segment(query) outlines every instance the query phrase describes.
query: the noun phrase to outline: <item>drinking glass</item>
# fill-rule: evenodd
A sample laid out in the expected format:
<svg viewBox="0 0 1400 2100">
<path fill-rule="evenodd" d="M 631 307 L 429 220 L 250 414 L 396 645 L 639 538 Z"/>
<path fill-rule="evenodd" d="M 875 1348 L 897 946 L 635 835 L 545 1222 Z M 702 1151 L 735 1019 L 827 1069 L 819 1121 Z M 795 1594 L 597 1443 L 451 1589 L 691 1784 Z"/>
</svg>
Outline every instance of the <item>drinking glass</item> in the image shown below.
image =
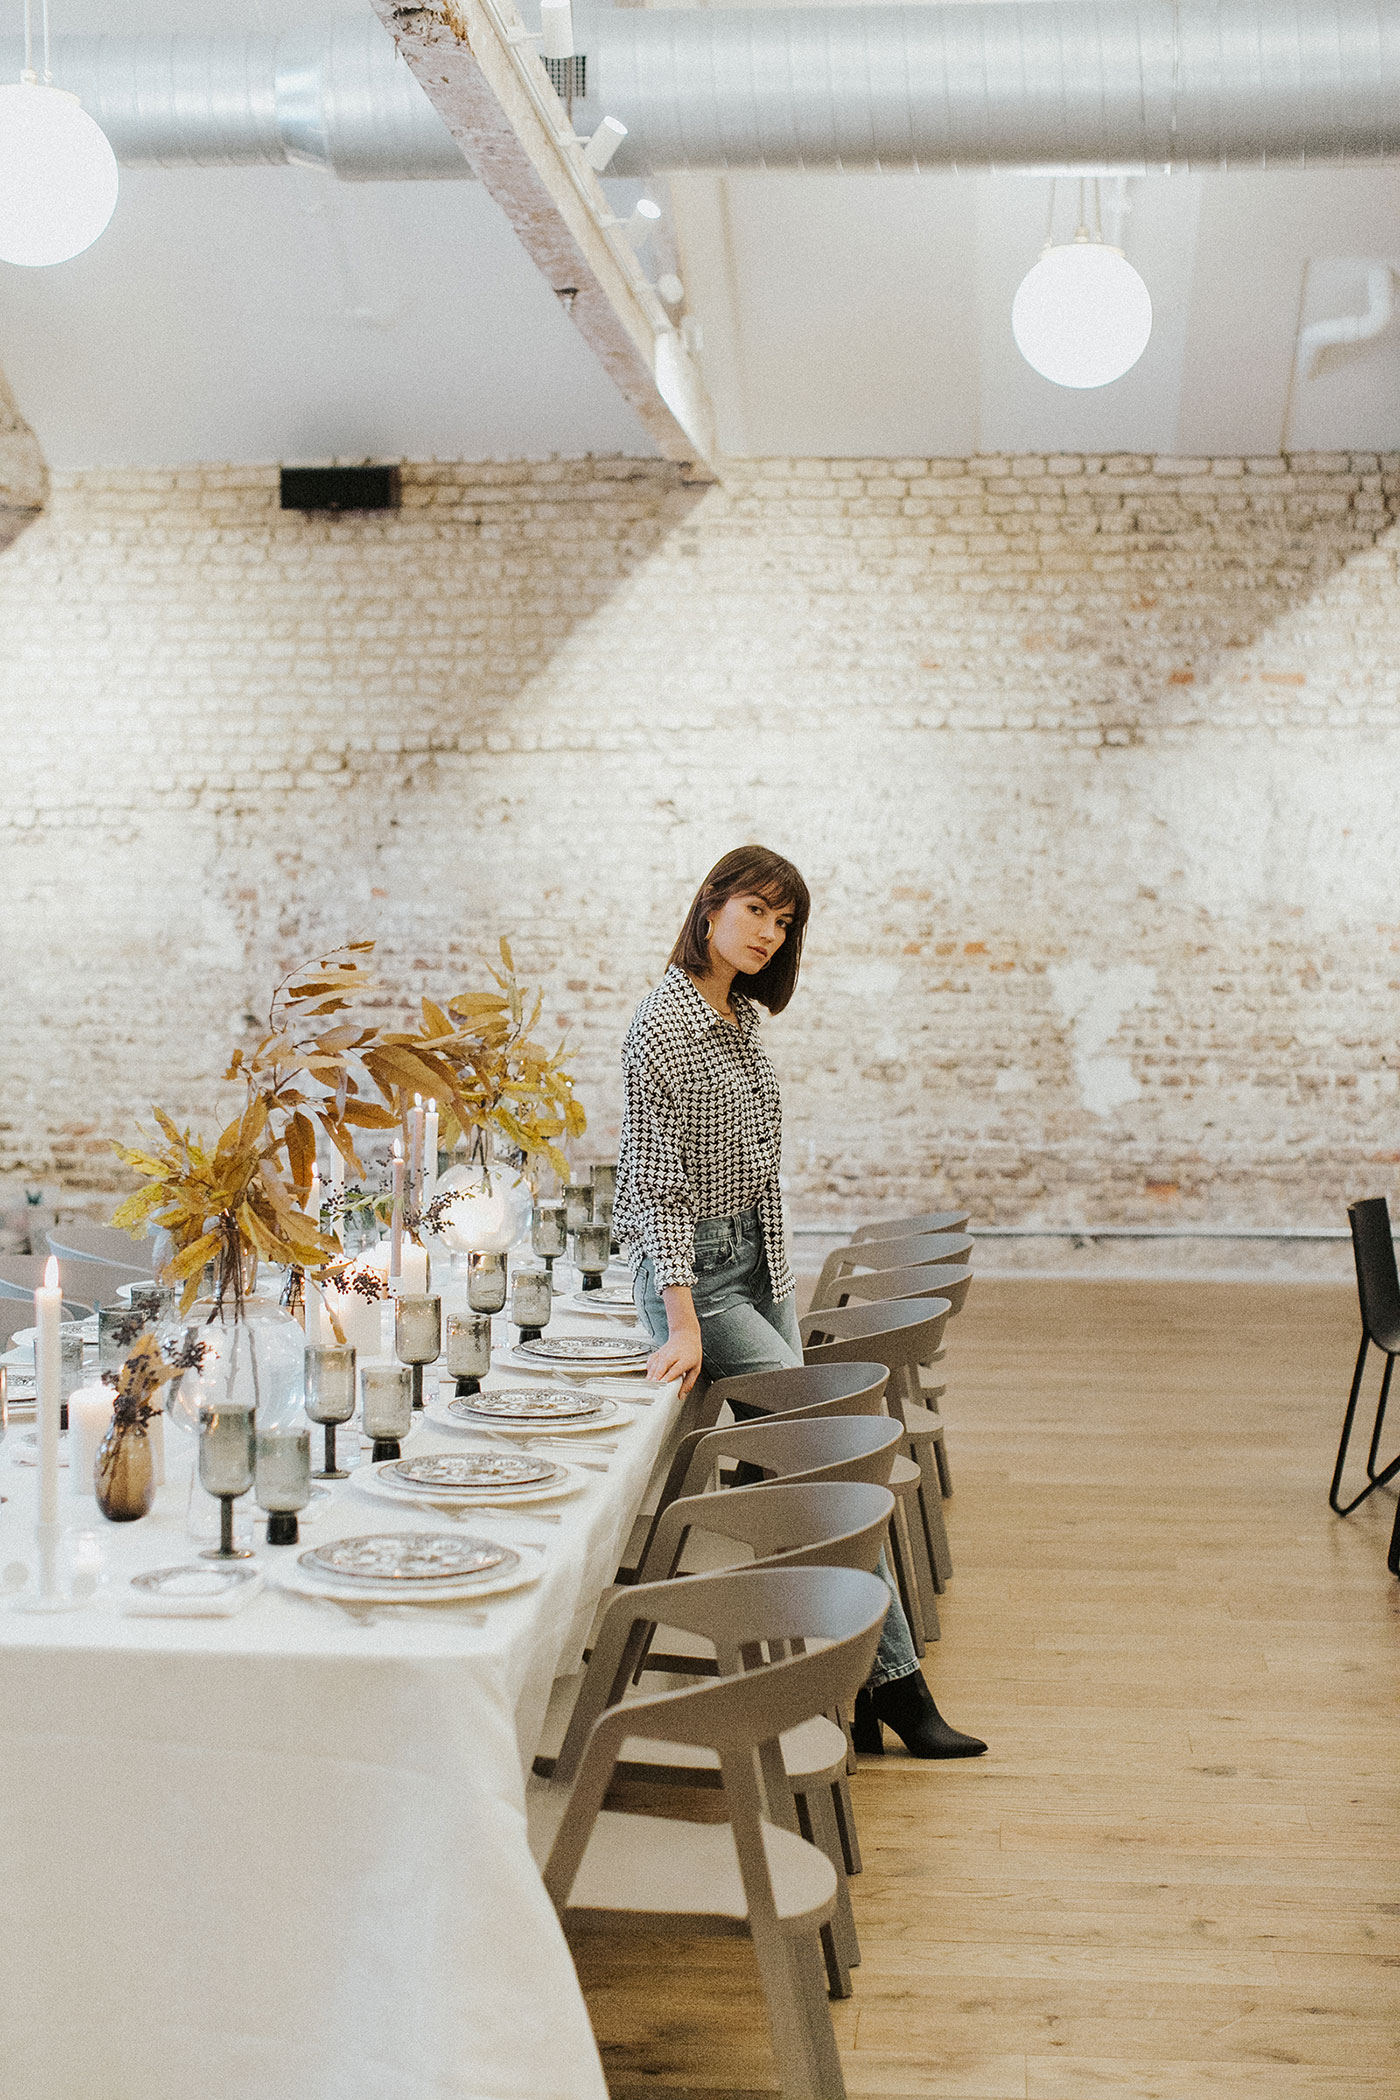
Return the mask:
<svg viewBox="0 0 1400 2100">
<path fill-rule="evenodd" d="M 446 1368 L 456 1381 L 456 1397 L 466 1397 L 479 1391 L 481 1381 L 489 1372 L 491 1364 L 491 1317 L 488 1313 L 473 1312 L 465 1315 L 448 1316 L 446 1339 Z"/>
<path fill-rule="evenodd" d="M 564 1204 L 561 1199 L 536 1202 L 532 1216 L 531 1241 L 533 1252 L 544 1261 L 545 1271 L 553 1289 L 553 1263 L 567 1252 L 567 1230 Z"/>
<path fill-rule="evenodd" d="M 593 1221 L 593 1191 L 591 1182 L 568 1182 L 563 1189 L 566 1228 L 572 1234 Z"/>
<path fill-rule="evenodd" d="M 573 1236 L 573 1257 L 582 1277 L 582 1289 L 586 1292 L 599 1290 L 610 1259 L 611 1235 L 609 1223 L 590 1223 L 576 1231 Z"/>
<path fill-rule="evenodd" d="M 373 1438 L 372 1462 L 396 1459 L 401 1455 L 401 1439 L 408 1435 L 412 1425 L 412 1381 L 408 1366 L 365 1366 L 360 1373 L 362 1421 L 365 1433 Z"/>
<path fill-rule="evenodd" d="M 468 1302 L 473 1311 L 485 1313 L 499 1312 L 505 1307 L 507 1293 L 508 1257 L 503 1253 L 474 1251 L 469 1255 Z"/>
<path fill-rule="evenodd" d="M 68 1401 L 71 1394 L 85 1385 L 83 1336 L 62 1334 L 60 1338 L 60 1428 L 65 1431 L 69 1425 Z"/>
<path fill-rule="evenodd" d="M 423 1367 L 427 1363 L 436 1361 L 441 1353 L 441 1298 L 435 1295 L 408 1295 L 397 1298 L 395 1313 L 395 1352 L 401 1362 L 412 1366 L 413 1409 L 421 1411 L 423 1404 Z"/>
<path fill-rule="evenodd" d="M 311 1439 L 309 1430 L 279 1430 L 255 1435 L 255 1497 L 260 1507 L 268 1514 L 267 1537 L 268 1545 L 289 1545 L 299 1543 L 298 1513 L 311 1499 Z"/>
<path fill-rule="evenodd" d="M 150 1317 L 143 1308 L 116 1305 L 100 1307 L 98 1311 L 98 1370 L 120 1370 L 132 1348 L 151 1325 Z"/>
<path fill-rule="evenodd" d="M 254 1478 L 254 1436 L 256 1408 L 244 1405 L 222 1403 L 206 1406 L 201 1416 L 198 1461 L 199 1478 L 206 1491 L 220 1500 L 220 1545 L 204 1549 L 202 1557 L 224 1559 L 253 1557 L 250 1550 L 234 1545 L 233 1502 L 252 1487 Z"/>
<path fill-rule="evenodd" d="M 615 1195 L 618 1172 L 617 1164 L 608 1162 L 595 1162 L 591 1169 L 592 1205 L 593 1219 L 598 1222 L 611 1222 L 615 1204 Z"/>
<path fill-rule="evenodd" d="M 345 1479 L 349 1473 L 338 1466 L 336 1451 L 337 1426 L 351 1419 L 355 1404 L 356 1349 L 347 1343 L 326 1345 L 314 1344 L 305 1346 L 305 1411 L 308 1419 L 324 1427 L 324 1468 L 314 1476 L 319 1479 Z"/>
<path fill-rule="evenodd" d="M 552 1310 L 552 1288 L 549 1276 L 544 1270 L 516 1270 L 511 1291 L 511 1318 L 518 1329 L 520 1341 L 537 1341 L 550 1318 Z"/>
</svg>

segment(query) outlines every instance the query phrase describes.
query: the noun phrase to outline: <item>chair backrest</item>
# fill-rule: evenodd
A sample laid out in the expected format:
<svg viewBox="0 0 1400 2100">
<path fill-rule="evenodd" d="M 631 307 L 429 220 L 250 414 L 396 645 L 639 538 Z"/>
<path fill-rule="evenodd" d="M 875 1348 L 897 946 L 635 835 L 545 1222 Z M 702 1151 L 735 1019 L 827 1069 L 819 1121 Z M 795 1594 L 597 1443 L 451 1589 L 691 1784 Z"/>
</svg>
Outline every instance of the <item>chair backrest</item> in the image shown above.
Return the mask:
<svg viewBox="0 0 1400 2100">
<path fill-rule="evenodd" d="M 972 1268 L 938 1264 L 856 1272 L 839 1280 L 837 1288 L 843 1300 L 870 1303 L 897 1298 L 935 1297 L 947 1304 L 950 1319 L 960 1311 L 966 1299 L 974 1273 Z"/>
<path fill-rule="evenodd" d="M 1383 1195 L 1354 1203 L 1348 1209 L 1353 1245 L 1360 1311 L 1364 1330 L 1372 1345 L 1394 1351 L 1400 1331 L 1400 1288 L 1388 1201 Z"/>
<path fill-rule="evenodd" d="M 951 1308 L 940 1288 L 936 1296 L 849 1305 L 809 1313 L 799 1323 L 808 1362 L 843 1361 L 857 1354 L 885 1362 L 891 1374 L 886 1396 L 889 1409 L 903 1421 L 905 1405 L 920 1401 L 918 1366 L 934 1360 Z M 950 1274 L 945 1267 L 932 1272 L 913 1272 L 921 1277 L 928 1273 Z"/>
<path fill-rule="evenodd" d="M 119 1282 L 139 1278 L 150 1280 L 153 1276 L 153 1268 L 149 1257 L 150 1241 L 138 1241 L 119 1228 L 71 1222 L 49 1228 L 46 1236 L 49 1249 L 61 1259 L 69 1257 L 86 1262 L 110 1265 L 127 1273 L 117 1278 Z"/>
<path fill-rule="evenodd" d="M 852 1414 L 881 1412 L 883 1394 L 889 1373 L 878 1363 L 853 1363 L 793 1366 L 718 1380 L 711 1384 L 708 1397 L 716 1401 L 716 1412 L 725 1403 L 795 1420 L 809 1414 L 836 1412 Z"/>
<path fill-rule="evenodd" d="M 933 1263 L 966 1263 L 974 1243 L 969 1235 L 957 1233 L 927 1234 L 887 1240 L 879 1239 L 852 1242 L 831 1252 L 825 1260 L 808 1309 L 818 1309 L 840 1302 L 840 1280 L 854 1270 L 865 1268 L 884 1269 Z"/>
<path fill-rule="evenodd" d="M 725 1489 L 678 1499 L 659 1519 L 638 1576 L 641 1584 L 678 1577 L 693 1535 L 749 1547 L 756 1564 L 876 1566 L 894 1504 L 888 1487 L 874 1480 L 780 1480 L 758 1485 Z M 687 1571 L 696 1576 L 713 1570 L 702 1565 Z M 898 1439 L 899 1423 L 888 1424 Z"/>
<path fill-rule="evenodd" d="M 762 1854 L 758 1820 L 765 1806 L 754 1785 L 754 1753 L 787 1730 L 852 1698 L 869 1672 L 889 1605 L 889 1591 L 879 1576 L 857 1567 L 791 1567 L 726 1571 L 620 1591 L 611 1601 L 597 1630 L 590 1661 L 555 1767 L 553 1786 L 575 1786 L 543 1873 L 553 1901 L 563 1908 L 624 1741 L 633 1736 L 708 1747 L 719 1755 L 728 1808 L 741 1846 L 741 1817 Z M 675 1627 L 714 1644 L 721 1674 L 679 1689 L 623 1702 L 637 1655 L 660 1625 Z M 770 1795 L 767 1814 L 791 1826 L 790 1803 Z M 781 1758 L 764 1761 L 767 1773 L 781 1774 Z"/>
<path fill-rule="evenodd" d="M 898 1448 L 900 1426 L 882 1411 L 879 1415 L 801 1417 L 797 1421 L 785 1416 L 762 1421 L 723 1425 L 705 1433 L 696 1443 L 680 1489 L 683 1495 L 702 1492 L 715 1466 L 731 1459 L 760 1469 L 775 1480 L 887 1480 Z"/>
<path fill-rule="evenodd" d="M 66 1316 L 83 1317 L 100 1305 L 115 1301 L 116 1290 L 122 1279 L 116 1270 L 78 1261 L 60 1261 L 60 1280 Z M 30 1256 L 0 1257 L 0 1297 L 32 1300 L 33 1292 L 43 1283 L 48 1257 Z"/>
<path fill-rule="evenodd" d="M 0 1296 L 0 1349 L 8 1349 L 15 1333 L 33 1324 L 33 1314 L 32 1299 L 18 1294 L 12 1296 Z"/>
<path fill-rule="evenodd" d="M 858 1241 L 873 1238 L 895 1238 L 926 1234 L 966 1231 L 970 1214 L 960 1210 L 946 1210 L 893 1219 L 872 1221 L 853 1230 L 850 1235 L 851 1240 Z"/>
</svg>

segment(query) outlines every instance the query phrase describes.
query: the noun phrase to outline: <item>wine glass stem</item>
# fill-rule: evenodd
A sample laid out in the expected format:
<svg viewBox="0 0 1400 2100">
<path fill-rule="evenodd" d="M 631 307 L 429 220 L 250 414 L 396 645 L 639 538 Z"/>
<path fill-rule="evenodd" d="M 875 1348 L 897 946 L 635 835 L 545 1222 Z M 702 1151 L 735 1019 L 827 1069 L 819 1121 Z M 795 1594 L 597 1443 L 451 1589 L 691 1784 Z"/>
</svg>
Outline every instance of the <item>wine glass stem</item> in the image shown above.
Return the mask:
<svg viewBox="0 0 1400 2100">
<path fill-rule="evenodd" d="M 220 1554 L 232 1558 L 234 1554 L 234 1513 L 233 1498 L 224 1495 L 220 1500 Z"/>
<path fill-rule="evenodd" d="M 337 1425 L 333 1422 L 324 1424 L 324 1462 L 326 1476 L 334 1477 L 337 1471 L 336 1450 L 336 1441 Z"/>
</svg>

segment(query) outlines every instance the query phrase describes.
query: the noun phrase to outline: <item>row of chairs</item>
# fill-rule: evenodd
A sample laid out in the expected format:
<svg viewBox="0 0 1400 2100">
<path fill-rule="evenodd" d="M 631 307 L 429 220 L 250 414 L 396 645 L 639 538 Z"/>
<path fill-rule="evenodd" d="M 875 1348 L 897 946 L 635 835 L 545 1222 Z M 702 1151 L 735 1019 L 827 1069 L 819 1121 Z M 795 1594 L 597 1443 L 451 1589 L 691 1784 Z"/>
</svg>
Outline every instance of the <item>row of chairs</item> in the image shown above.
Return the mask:
<svg viewBox="0 0 1400 2100">
<path fill-rule="evenodd" d="M 951 1485 L 930 1370 L 944 1354 L 944 1331 L 971 1282 L 964 1214 L 869 1225 L 827 1261 L 802 1327 L 804 1366 L 716 1382 L 691 1399 L 653 1512 L 639 1523 L 627 1561 L 599 1613 L 582 1675 L 556 1684 L 528 1790 L 529 1835 L 548 1890 L 569 1935 L 635 1929 L 752 1939 L 784 2100 L 841 2100 L 846 2091 L 827 2001 L 848 1995 L 860 1953 L 848 1882 L 862 1864 L 849 1784 L 854 1765 L 847 1715 L 871 1668 L 890 1594 L 875 1570 L 886 1550 L 908 1604 L 931 1609 L 951 1570 L 940 1504 Z M 704 1790 L 720 1821 L 649 1815 L 618 1793 L 630 1781 Z"/>
<path fill-rule="evenodd" d="M 1329 1492 L 1329 1506 L 1340 1516 L 1346 1516 L 1400 1473 L 1400 1454 L 1383 1464 L 1380 1454 L 1395 1359 L 1400 1353 L 1400 1276 L 1397 1271 L 1392 1224 L 1386 1197 L 1367 1198 L 1349 1207 L 1362 1330 Z M 1372 1346 L 1385 1358 L 1364 1466 L 1365 1482 L 1349 1500 L 1343 1501 L 1343 1480 L 1360 1399 L 1368 1354 Z M 1392 1526 L 1388 1557 L 1389 1572 L 1400 1577 L 1400 1505 Z"/>
<path fill-rule="evenodd" d="M 59 1259 L 65 1318 L 83 1319 L 104 1304 L 114 1303 L 120 1284 L 151 1281 L 153 1272 L 144 1247 L 121 1230 L 108 1227 L 72 1224 L 51 1228 L 47 1235 L 48 1254 Z M 48 1255 L 0 1257 L 0 1348 L 7 1347 L 14 1333 L 32 1323 L 33 1294 L 43 1281 Z"/>
</svg>

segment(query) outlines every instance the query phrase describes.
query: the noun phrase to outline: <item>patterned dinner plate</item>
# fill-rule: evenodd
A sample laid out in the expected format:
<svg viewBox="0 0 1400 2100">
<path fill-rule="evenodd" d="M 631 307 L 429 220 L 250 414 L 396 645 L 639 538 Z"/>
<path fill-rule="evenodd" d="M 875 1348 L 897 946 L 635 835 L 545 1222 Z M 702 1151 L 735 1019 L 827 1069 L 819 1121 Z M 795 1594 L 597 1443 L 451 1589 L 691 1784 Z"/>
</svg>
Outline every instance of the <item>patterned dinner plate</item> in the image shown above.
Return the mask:
<svg viewBox="0 0 1400 2100">
<path fill-rule="evenodd" d="M 550 1478 L 520 1485 L 493 1487 L 486 1483 L 462 1487 L 410 1485 L 394 1477 L 393 1468 L 399 1461 L 389 1461 L 356 1470 L 351 1477 L 355 1487 L 377 1499 L 397 1504 L 399 1508 L 431 1502 L 445 1512 L 458 1509 L 507 1509 L 567 1499 L 580 1492 L 586 1484 L 586 1476 L 570 1465 L 540 1460 L 549 1467 Z M 431 1416 L 438 1426 L 446 1426 L 444 1418 Z"/>
<path fill-rule="evenodd" d="M 226 1567 L 206 1562 L 166 1566 L 144 1571 L 130 1578 L 130 1586 L 137 1591 L 168 1597 L 204 1599 L 224 1597 L 262 1579 L 262 1569 L 245 1562 Z"/>
<path fill-rule="evenodd" d="M 410 1607 L 445 1607 L 459 1603 L 477 1604 L 501 1593 L 520 1589 L 538 1581 L 545 1568 L 542 1553 L 511 1557 L 510 1562 L 476 1576 L 457 1581 L 406 1584 L 392 1581 L 366 1581 L 352 1583 L 329 1577 L 295 1563 L 278 1569 L 273 1579 L 278 1587 L 302 1596 L 335 1602 L 353 1613 L 382 1605 Z"/>
<path fill-rule="evenodd" d="M 502 1567 L 519 1557 L 508 1546 L 466 1534 L 415 1531 L 356 1535 L 331 1540 L 298 1555 L 298 1564 L 313 1576 L 336 1583 L 421 1586 L 448 1583 L 458 1584 Z"/>
<path fill-rule="evenodd" d="M 620 1363 L 644 1362 L 651 1353 L 650 1343 L 632 1342 L 623 1336 L 587 1335 L 546 1336 L 516 1345 L 516 1354 L 534 1361 L 584 1366 L 605 1363 L 611 1368 Z"/>
<path fill-rule="evenodd" d="M 547 1483 L 558 1477 L 563 1469 L 549 1460 L 521 1453 L 443 1452 L 390 1461 L 381 1477 L 414 1490 L 514 1489 Z"/>
<path fill-rule="evenodd" d="M 589 1393 L 550 1386 L 484 1391 L 449 1403 L 449 1411 L 464 1421 L 485 1420 L 546 1422 L 565 1421 L 597 1416 L 608 1408 L 608 1403 Z"/>
<path fill-rule="evenodd" d="M 631 1290 L 605 1285 L 596 1292 L 575 1291 L 562 1301 L 570 1310 L 591 1313 L 626 1314 L 635 1316 L 635 1304 Z"/>
</svg>

